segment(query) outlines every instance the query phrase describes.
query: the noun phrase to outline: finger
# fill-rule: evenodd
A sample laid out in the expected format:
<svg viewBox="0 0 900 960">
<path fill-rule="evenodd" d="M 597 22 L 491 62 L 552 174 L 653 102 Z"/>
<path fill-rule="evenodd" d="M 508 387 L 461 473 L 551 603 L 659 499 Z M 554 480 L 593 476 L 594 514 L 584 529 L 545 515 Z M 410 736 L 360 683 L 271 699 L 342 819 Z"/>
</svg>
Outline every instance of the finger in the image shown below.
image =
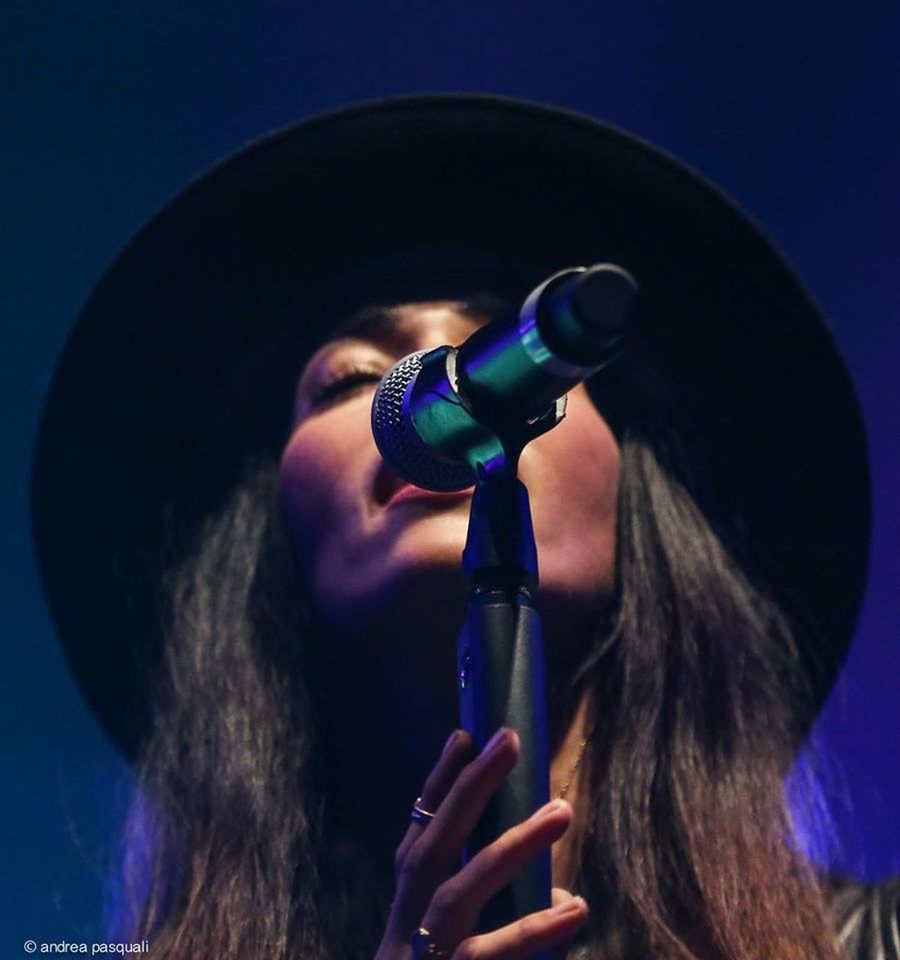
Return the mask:
<svg viewBox="0 0 900 960">
<path fill-rule="evenodd" d="M 527 820 L 508 830 L 494 842 L 483 849 L 454 876 L 440 885 L 434 895 L 421 924 L 433 933 L 438 942 L 457 943 L 471 934 L 485 905 L 517 875 L 534 858 L 562 836 L 572 821 L 572 808 L 566 801 L 557 799 L 548 803 Z"/>
<path fill-rule="evenodd" d="M 462 849 L 480 818 L 488 802 L 512 769 L 518 757 L 519 739 L 515 731 L 505 728 L 498 731 L 476 758 L 466 765 L 439 806 L 434 819 L 416 846 L 419 865 L 423 869 L 433 865 L 441 873 L 445 868 L 458 866 Z"/>
<path fill-rule="evenodd" d="M 465 730 L 454 730 L 448 739 L 436 764 L 428 776 L 421 792 L 420 806 L 431 812 L 436 812 L 462 770 L 470 756 L 472 746 L 471 737 Z M 411 846 L 429 824 L 412 820 L 397 849 L 395 857 L 395 868 L 398 873 L 402 868 L 402 863 Z"/>
<path fill-rule="evenodd" d="M 573 897 L 572 893 L 564 888 L 557 887 L 553 887 L 551 891 L 551 906 L 557 906 L 567 901 Z"/>
<path fill-rule="evenodd" d="M 391 917 L 397 935 L 406 940 L 417 927 L 438 885 L 458 869 L 462 848 L 482 814 L 487 803 L 513 767 L 518 757 L 519 742 L 514 730 L 501 729 L 476 758 L 465 766 L 438 807 L 434 818 L 397 860 L 397 892 Z"/>
<path fill-rule="evenodd" d="M 571 938 L 586 918 L 588 911 L 586 902 L 580 897 L 574 897 L 546 910 L 533 913 L 497 930 L 463 940 L 452 953 L 451 960 L 527 960 L 540 951 L 555 948 Z"/>
<path fill-rule="evenodd" d="M 577 926 L 572 932 L 553 945 L 547 952 L 547 960 L 565 960 L 574 937 L 577 930 Z M 560 905 L 572 899 L 574 895 L 569 891 L 563 888 L 555 887 L 551 889 L 551 905 L 555 907 Z"/>
</svg>

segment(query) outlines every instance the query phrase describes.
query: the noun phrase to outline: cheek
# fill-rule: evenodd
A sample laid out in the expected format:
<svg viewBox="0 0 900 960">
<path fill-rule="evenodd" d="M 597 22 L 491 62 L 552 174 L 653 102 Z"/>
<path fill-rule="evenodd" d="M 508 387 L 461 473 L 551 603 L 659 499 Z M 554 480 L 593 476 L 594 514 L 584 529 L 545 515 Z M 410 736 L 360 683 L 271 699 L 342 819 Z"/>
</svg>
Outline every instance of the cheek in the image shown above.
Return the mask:
<svg viewBox="0 0 900 960">
<path fill-rule="evenodd" d="M 293 541 L 301 569 L 308 572 L 314 561 L 320 561 L 329 544 L 343 534 L 344 521 L 355 516 L 359 508 L 358 492 L 362 453 L 366 450 L 365 438 L 356 436 L 357 432 L 349 424 L 331 425 L 327 416 L 306 421 L 292 435 L 282 455 L 279 473 L 279 497 L 282 513 Z"/>
<path fill-rule="evenodd" d="M 565 422 L 532 444 L 535 448 L 533 457 L 535 524 L 544 569 L 550 578 L 581 582 L 570 584 L 577 591 L 607 590 L 613 582 L 616 514 L 620 467 L 619 447 L 610 429 L 585 393 L 570 393 Z"/>
<path fill-rule="evenodd" d="M 333 471 L 327 452 L 316 443 L 316 438 L 302 427 L 292 437 L 285 449 L 280 464 L 278 493 L 282 513 L 301 566 L 306 567 L 309 557 L 316 554 L 325 528 L 329 523 L 333 508 L 325 495 L 331 486 L 329 479 Z"/>
<path fill-rule="evenodd" d="M 614 521 L 620 470 L 620 453 L 618 444 L 606 422 L 585 394 L 579 394 L 572 406 L 569 430 L 560 433 L 561 454 L 570 472 L 570 486 L 575 494 L 575 503 L 584 504 L 591 515 L 604 518 L 605 523 Z"/>
</svg>

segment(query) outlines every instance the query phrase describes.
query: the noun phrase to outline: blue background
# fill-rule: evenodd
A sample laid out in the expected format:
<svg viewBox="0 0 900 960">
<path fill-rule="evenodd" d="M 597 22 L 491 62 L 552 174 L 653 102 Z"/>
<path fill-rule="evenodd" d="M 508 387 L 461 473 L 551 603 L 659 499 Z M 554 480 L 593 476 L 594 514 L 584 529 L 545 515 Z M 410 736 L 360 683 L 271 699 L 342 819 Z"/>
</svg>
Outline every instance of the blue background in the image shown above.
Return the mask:
<svg viewBox="0 0 900 960">
<path fill-rule="evenodd" d="M 900 871 L 900 708 L 895 691 L 900 673 L 898 552 L 900 467 L 900 342 L 898 272 L 900 198 L 900 7 L 895 3 L 671 3 L 637 0 L 627 5 L 569 0 L 530 7 L 520 2 L 328 2 L 59 2 L 7 0 L 0 30 L 2 121 L 0 224 L 0 313 L 4 332 L 2 518 L 3 768 L 0 957 L 20 957 L 23 939 L 100 939 L 102 876 L 121 815 L 125 769 L 78 699 L 44 609 L 29 547 L 26 489 L 31 447 L 43 393 L 72 319 L 92 284 L 123 242 L 183 181 L 250 138 L 299 117 L 359 99 L 416 91 L 490 91 L 542 100 L 589 112 L 658 143 L 716 181 L 768 229 L 828 313 L 859 389 L 869 429 L 874 469 L 875 532 L 870 589 L 846 674 L 818 727 L 829 761 L 833 809 L 845 846 L 838 862 L 869 878 Z"/>
</svg>

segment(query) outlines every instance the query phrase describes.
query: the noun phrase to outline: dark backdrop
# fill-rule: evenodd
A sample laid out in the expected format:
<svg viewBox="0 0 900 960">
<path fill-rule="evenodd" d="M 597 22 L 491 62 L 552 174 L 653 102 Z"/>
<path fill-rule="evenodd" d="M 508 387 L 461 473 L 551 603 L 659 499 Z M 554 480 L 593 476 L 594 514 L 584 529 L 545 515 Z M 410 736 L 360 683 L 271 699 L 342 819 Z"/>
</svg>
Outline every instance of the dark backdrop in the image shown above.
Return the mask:
<svg viewBox="0 0 900 960">
<path fill-rule="evenodd" d="M 299 3 L 294 0 L 147 2 L 7 0 L 0 27 L 2 197 L 0 211 L 5 430 L 2 511 L 3 769 L 0 957 L 20 957 L 24 939 L 99 939 L 102 871 L 121 812 L 117 789 L 126 771 L 79 701 L 55 641 L 33 569 L 25 505 L 28 466 L 41 397 L 73 316 L 95 279 L 126 238 L 187 178 L 251 137 L 296 118 L 358 99 L 415 91 L 489 91 L 538 99 L 589 112 L 654 141 L 711 177 L 768 228 L 829 314 L 861 394 L 873 450 L 875 527 L 871 584 L 849 668 L 819 727 L 836 775 L 836 817 L 846 846 L 839 862 L 872 879 L 900 870 L 900 775 L 898 771 L 898 557 L 900 457 L 897 451 L 900 341 L 897 286 L 900 154 L 900 5 L 761 0 L 751 3 L 575 2 L 528 4 L 518 0 Z"/>
</svg>

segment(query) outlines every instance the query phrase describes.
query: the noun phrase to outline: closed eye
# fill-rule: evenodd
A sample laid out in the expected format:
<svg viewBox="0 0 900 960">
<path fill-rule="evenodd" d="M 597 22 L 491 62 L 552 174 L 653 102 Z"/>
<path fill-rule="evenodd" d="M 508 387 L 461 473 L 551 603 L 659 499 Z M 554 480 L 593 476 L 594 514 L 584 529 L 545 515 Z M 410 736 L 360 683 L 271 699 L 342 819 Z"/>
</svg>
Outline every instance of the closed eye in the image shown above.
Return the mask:
<svg viewBox="0 0 900 960">
<path fill-rule="evenodd" d="M 316 409 L 347 398 L 361 388 L 371 384 L 376 384 L 380 381 L 382 374 L 377 371 L 369 369 L 356 369 L 339 373 L 317 388 L 311 397 L 309 402 L 310 408 Z"/>
</svg>

